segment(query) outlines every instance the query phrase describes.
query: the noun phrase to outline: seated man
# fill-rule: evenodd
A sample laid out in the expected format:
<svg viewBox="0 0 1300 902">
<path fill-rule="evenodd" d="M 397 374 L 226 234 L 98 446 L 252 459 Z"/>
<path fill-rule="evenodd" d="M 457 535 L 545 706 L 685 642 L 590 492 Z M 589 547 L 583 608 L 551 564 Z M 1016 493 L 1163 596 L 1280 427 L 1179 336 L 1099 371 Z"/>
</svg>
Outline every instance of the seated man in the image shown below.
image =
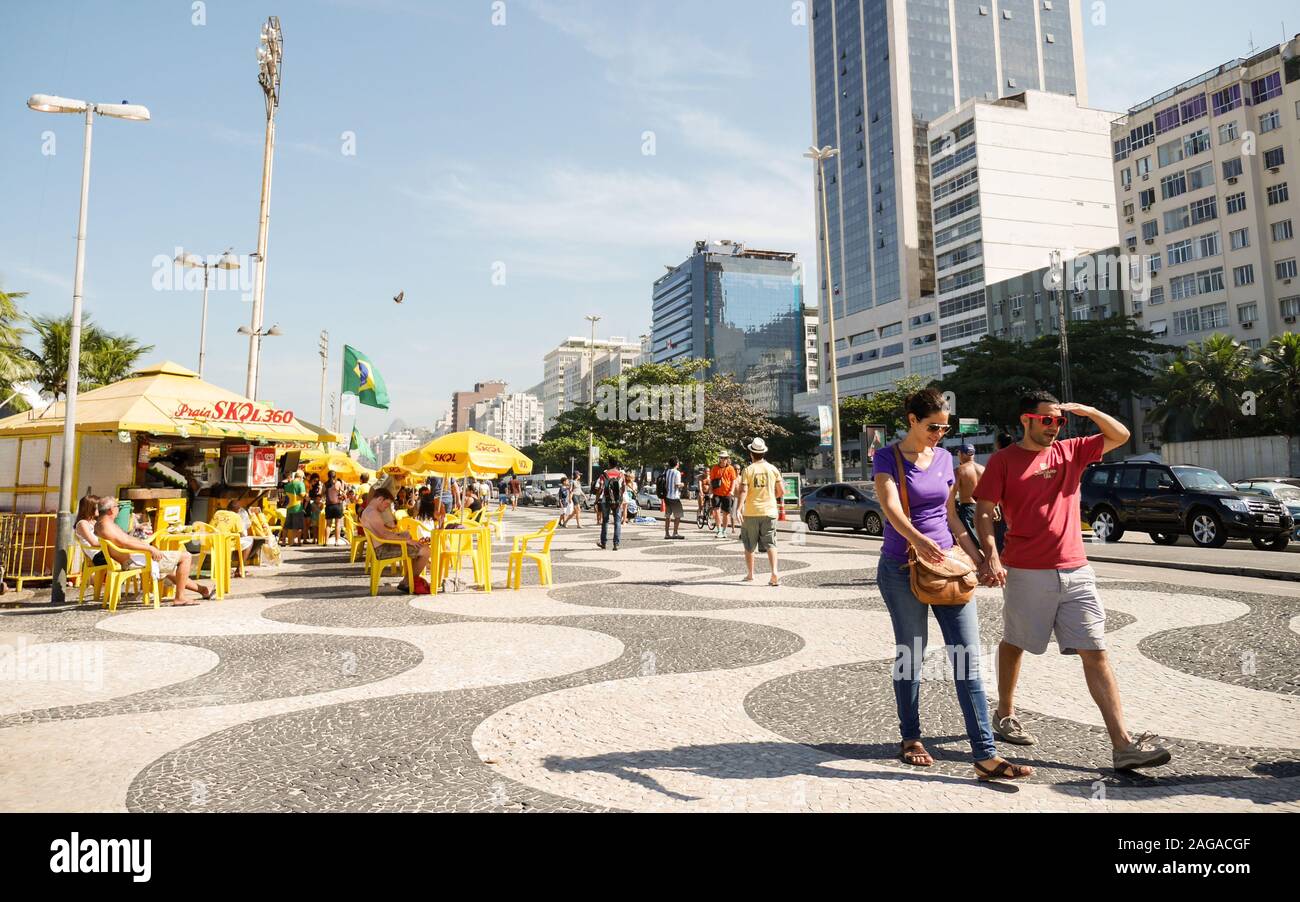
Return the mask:
<svg viewBox="0 0 1300 902">
<path fill-rule="evenodd" d="M 387 516 L 393 503 L 393 495 L 389 489 L 381 487 L 370 491 L 367 505 L 361 516 L 361 525 L 377 538 L 386 541 L 403 542 L 414 561 L 414 576 L 419 577 L 429 565 L 432 551 L 427 540 L 413 541 L 408 534 L 395 531 L 387 525 Z M 393 544 L 380 544 L 375 546 L 375 556 L 382 561 L 400 557 L 402 548 Z M 404 580 L 397 586 L 398 592 L 409 593 L 413 589 Z"/>
<path fill-rule="evenodd" d="M 176 596 L 172 606 L 193 606 L 200 602 L 185 597 L 185 591 L 197 592 L 205 599 L 211 598 L 212 590 L 189 579 L 192 562 L 191 554 L 183 550 L 164 551 L 124 532 L 115 522 L 118 511 L 117 498 L 105 497 L 98 502 L 95 535 L 122 550 L 113 554 L 114 559 L 124 567 L 134 568 L 147 566 L 151 557 L 156 564 L 156 571 L 176 587 Z M 101 555 L 108 550 L 101 547 Z"/>
</svg>

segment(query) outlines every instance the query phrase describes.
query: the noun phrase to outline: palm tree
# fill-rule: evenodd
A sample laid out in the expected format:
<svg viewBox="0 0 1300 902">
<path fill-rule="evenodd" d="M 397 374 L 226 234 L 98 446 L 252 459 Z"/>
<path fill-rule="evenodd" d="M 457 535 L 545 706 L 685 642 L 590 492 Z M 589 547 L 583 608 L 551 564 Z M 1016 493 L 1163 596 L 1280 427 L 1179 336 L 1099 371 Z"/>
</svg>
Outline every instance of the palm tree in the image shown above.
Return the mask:
<svg viewBox="0 0 1300 902">
<path fill-rule="evenodd" d="M 1242 396 L 1254 375 L 1252 351 L 1229 336 L 1216 333 L 1199 344 L 1193 343 L 1178 352 L 1174 360 L 1153 379 L 1153 395 L 1164 399 L 1151 411 L 1151 418 L 1160 424 L 1166 441 L 1170 440 L 1171 427 L 1183 419 L 1188 419 L 1195 435 L 1211 438 L 1229 438 L 1241 416 Z"/>
<path fill-rule="evenodd" d="M 1259 369 L 1258 378 L 1262 396 L 1284 435 L 1290 436 L 1296 433 L 1297 418 L 1300 414 L 1300 334 L 1288 332 L 1274 337 L 1268 345 L 1259 352 Z"/>
<path fill-rule="evenodd" d="M 15 397 L 6 402 L 15 391 L 15 384 L 29 379 L 32 375 L 32 367 L 24 351 L 23 340 L 27 332 L 21 325 L 23 317 L 15 301 L 27 296 L 26 292 L 5 292 L 0 289 L 0 406 L 19 412 L 27 408 L 26 402 L 19 397 Z"/>
<path fill-rule="evenodd" d="M 128 376 L 140 357 L 153 350 L 153 346 L 144 346 L 132 337 L 104 332 L 87 317 L 83 318 L 78 391 L 86 391 Z M 56 400 L 66 396 L 71 324 L 71 315 L 61 317 L 39 316 L 29 318 L 39 345 L 39 350 L 23 349 L 33 371 L 31 378 L 39 387 L 42 393 Z"/>
</svg>

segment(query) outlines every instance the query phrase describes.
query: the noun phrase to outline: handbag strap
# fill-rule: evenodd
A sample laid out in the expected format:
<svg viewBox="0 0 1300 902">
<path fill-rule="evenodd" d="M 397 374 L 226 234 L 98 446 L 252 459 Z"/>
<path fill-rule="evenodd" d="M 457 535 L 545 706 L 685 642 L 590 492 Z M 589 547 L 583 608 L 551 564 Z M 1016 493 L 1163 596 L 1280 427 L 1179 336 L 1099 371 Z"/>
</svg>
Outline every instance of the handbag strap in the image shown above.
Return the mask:
<svg viewBox="0 0 1300 902">
<path fill-rule="evenodd" d="M 908 495 L 907 480 L 904 461 L 899 444 L 895 443 L 893 448 L 896 465 L 897 480 L 903 511 L 908 520 L 911 521 L 910 507 Z"/>
</svg>

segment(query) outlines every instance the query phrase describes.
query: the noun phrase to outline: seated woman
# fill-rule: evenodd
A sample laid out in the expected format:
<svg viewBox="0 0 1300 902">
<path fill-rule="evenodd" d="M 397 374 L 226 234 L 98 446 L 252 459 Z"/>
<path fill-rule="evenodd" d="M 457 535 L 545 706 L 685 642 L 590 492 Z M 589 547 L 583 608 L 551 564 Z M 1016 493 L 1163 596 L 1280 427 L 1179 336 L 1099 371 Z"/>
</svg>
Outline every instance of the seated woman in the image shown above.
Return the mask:
<svg viewBox="0 0 1300 902">
<path fill-rule="evenodd" d="M 483 503 L 476 488 L 472 485 L 465 490 L 463 498 L 464 507 L 468 510 L 474 513 L 478 513 L 483 508 Z"/>
<path fill-rule="evenodd" d="M 86 560 L 95 566 L 103 566 L 106 562 L 103 556 L 95 529 L 99 496 L 88 494 L 79 501 L 74 530 L 74 534 L 85 555 Z"/>
<path fill-rule="evenodd" d="M 442 529 L 445 521 L 446 511 L 440 498 L 431 494 L 426 494 L 421 499 L 416 517 L 423 525 Z"/>
</svg>

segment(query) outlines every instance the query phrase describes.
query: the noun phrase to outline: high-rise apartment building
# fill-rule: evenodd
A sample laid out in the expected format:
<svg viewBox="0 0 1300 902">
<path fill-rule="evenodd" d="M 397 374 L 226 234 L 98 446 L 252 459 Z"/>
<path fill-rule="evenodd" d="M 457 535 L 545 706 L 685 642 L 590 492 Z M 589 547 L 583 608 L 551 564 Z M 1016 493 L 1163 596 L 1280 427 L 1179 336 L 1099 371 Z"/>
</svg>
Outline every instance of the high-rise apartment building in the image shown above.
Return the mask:
<svg viewBox="0 0 1300 902">
<path fill-rule="evenodd" d="M 382 434 L 369 440 L 370 446 L 375 455 L 376 463 L 382 466 L 392 462 L 401 454 L 421 447 L 433 437 L 425 430 L 400 429 Z"/>
<path fill-rule="evenodd" d="M 453 393 L 451 409 L 453 420 L 453 431 L 457 432 L 472 428 L 472 414 L 475 406 L 478 402 L 491 399 L 504 392 L 506 388 L 506 383 L 502 381 L 491 381 L 483 383 L 476 383 L 473 391 L 458 391 Z"/>
<path fill-rule="evenodd" d="M 569 409 L 575 403 L 585 403 L 589 396 L 590 386 L 588 378 L 593 358 L 602 355 L 617 354 L 621 360 L 634 359 L 641 354 L 641 342 L 630 342 L 622 337 L 598 339 L 593 344 L 590 338 L 571 337 L 546 354 L 544 361 L 544 376 L 541 389 L 546 429 L 550 429 L 559 415 Z"/>
<path fill-rule="evenodd" d="M 909 372 L 928 376 L 951 371 L 946 352 L 978 340 L 986 331 L 985 286 L 1048 266 L 1052 251 L 1061 251 L 1065 259 L 1118 244 L 1110 136 L 1116 113 L 1078 107 L 1074 97 L 1029 90 L 1023 94 L 992 101 L 972 100 L 931 122 L 928 135 L 936 288 L 933 301 L 909 309 L 903 333 L 894 343 L 905 342 Z M 870 353 L 870 347 L 854 351 L 856 335 L 850 335 L 844 354 Z M 876 379 L 889 370 L 875 369 Z"/>
<path fill-rule="evenodd" d="M 1146 328 L 1174 346 L 1199 341 L 1218 331 L 1257 349 L 1279 332 L 1294 331 L 1300 312 L 1300 238 L 1300 86 L 1300 35 L 1288 42 L 1221 65 L 1133 107 L 1113 124 L 1113 163 L 1123 250 L 1140 258 L 1152 281 L 1148 298 L 1133 297 L 1129 312 L 1142 318 Z"/>
<path fill-rule="evenodd" d="M 825 165 L 829 229 L 822 235 L 822 197 L 814 179 L 815 214 L 820 240 L 829 242 L 830 273 L 819 273 L 819 303 L 824 324 L 827 291 L 834 295 L 837 338 L 874 333 L 881 340 L 895 337 L 894 324 L 908 324 L 918 308 L 933 304 L 936 289 L 928 148 L 928 123 L 972 99 L 995 99 L 1032 90 L 1075 96 L 1080 104 L 1087 104 L 1080 2 L 1074 0 L 813 0 L 810 35 L 813 94 L 813 134 L 817 146 L 834 146 L 840 153 Z M 842 394 L 863 394 L 888 386 L 900 373 L 892 362 L 885 377 L 879 360 L 854 360 L 839 373 Z M 826 246 L 819 244 L 818 268 L 822 268 Z"/>
<path fill-rule="evenodd" d="M 500 439 L 518 448 L 540 442 L 543 434 L 544 417 L 541 400 L 534 395 L 526 393 L 504 393 L 476 404 L 473 417 L 475 430 Z"/>
<path fill-rule="evenodd" d="M 806 391 L 805 336 L 802 268 L 793 253 L 749 249 L 738 243 L 697 241 L 692 255 L 653 284 L 651 349 L 657 363 L 704 358 L 711 362 L 706 378 L 718 373 L 730 374 L 745 387 L 747 398 L 770 414 L 792 413 L 794 393 Z"/>
</svg>

